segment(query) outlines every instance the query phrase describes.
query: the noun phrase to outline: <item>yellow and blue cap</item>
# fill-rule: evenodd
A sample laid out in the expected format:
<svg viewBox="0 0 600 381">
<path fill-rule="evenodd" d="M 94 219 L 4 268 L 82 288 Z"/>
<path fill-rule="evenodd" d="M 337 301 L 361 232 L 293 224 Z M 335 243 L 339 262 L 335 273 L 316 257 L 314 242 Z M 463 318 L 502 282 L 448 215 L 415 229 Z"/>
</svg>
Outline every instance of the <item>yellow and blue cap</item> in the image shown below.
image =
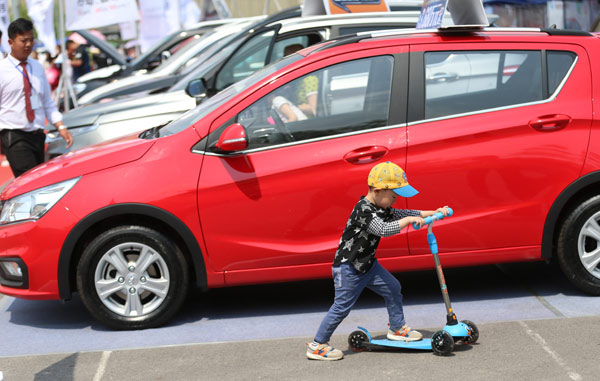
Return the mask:
<svg viewBox="0 0 600 381">
<path fill-rule="evenodd" d="M 377 164 L 371 170 L 368 177 L 368 185 L 380 189 L 393 189 L 396 194 L 405 197 L 411 197 L 419 193 L 416 189 L 409 185 L 406 174 L 402 168 L 395 164 L 388 161 L 388 162 Z"/>
</svg>

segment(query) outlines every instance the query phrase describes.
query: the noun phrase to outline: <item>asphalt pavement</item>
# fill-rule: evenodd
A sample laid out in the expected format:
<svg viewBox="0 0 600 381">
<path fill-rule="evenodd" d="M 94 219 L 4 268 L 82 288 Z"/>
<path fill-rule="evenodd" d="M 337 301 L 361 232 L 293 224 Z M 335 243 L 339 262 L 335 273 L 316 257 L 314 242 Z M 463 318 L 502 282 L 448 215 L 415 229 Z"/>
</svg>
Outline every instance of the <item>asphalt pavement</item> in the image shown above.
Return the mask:
<svg viewBox="0 0 600 381">
<path fill-rule="evenodd" d="M 579 317 L 480 324 L 480 341 L 474 345 L 457 346 L 453 354 L 447 357 L 434 356 L 431 352 L 401 351 L 353 352 L 347 349 L 347 335 L 335 335 L 330 343 L 344 350 L 345 358 L 334 362 L 306 360 L 304 343 L 309 337 L 171 346 L 144 349 L 70 353 L 36 356 L 25 356 L 0 359 L 0 368 L 6 381 L 19 380 L 241 380 L 261 379 L 284 380 L 333 379 L 350 379 L 365 378 L 373 380 L 403 379 L 408 380 L 439 380 L 444 379 L 485 380 L 597 380 L 600 369 L 598 358 L 600 351 L 600 334 L 598 317 Z"/>
</svg>

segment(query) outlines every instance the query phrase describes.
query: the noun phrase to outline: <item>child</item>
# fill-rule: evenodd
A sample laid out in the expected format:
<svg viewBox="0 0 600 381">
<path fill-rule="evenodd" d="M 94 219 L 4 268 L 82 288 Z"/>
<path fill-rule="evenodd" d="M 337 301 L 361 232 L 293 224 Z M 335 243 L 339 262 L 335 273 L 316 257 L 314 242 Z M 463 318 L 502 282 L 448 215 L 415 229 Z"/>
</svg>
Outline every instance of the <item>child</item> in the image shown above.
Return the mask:
<svg viewBox="0 0 600 381">
<path fill-rule="evenodd" d="M 323 320 L 312 343 L 308 343 L 307 354 L 308 359 L 325 360 L 338 360 L 344 357 L 342 352 L 329 346 L 328 342 L 335 329 L 348 314 L 365 287 L 370 288 L 385 299 L 389 317 L 389 329 L 386 338 L 393 340 L 415 341 L 422 339 L 422 334 L 408 327 L 404 319 L 402 301 L 401 286 L 398 280 L 378 263 L 375 257 L 375 252 L 381 237 L 385 237 L 400 233 L 401 229 L 413 223 L 423 226 L 425 217 L 441 212 L 447 217 L 449 210 L 445 206 L 434 211 L 402 210 L 391 208 L 398 196 L 411 197 L 419 193 L 408 184 L 405 172 L 397 165 L 390 162 L 378 164 L 371 169 L 368 177 L 369 193 L 362 197 L 355 206 L 347 223 L 334 258 L 332 270 L 335 292 L 334 303 Z"/>
</svg>

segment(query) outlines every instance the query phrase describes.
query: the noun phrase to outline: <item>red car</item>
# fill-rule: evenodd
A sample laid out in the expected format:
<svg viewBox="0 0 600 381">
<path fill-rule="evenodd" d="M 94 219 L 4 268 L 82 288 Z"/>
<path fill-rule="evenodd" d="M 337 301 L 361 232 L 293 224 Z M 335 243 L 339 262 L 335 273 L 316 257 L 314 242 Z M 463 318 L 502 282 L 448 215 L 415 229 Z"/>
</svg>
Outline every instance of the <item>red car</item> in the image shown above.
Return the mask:
<svg viewBox="0 0 600 381">
<path fill-rule="evenodd" d="M 190 287 L 209 288 L 329 277 L 333 256 L 352 206 L 366 190 L 366 176 L 374 163 L 390 160 L 403 166 L 420 195 L 398 201 L 398 208 L 424 209 L 450 204 L 456 216 L 438 223 L 436 233 L 444 266 L 480 265 L 504 262 L 545 260 L 556 256 L 567 277 L 582 290 L 600 295 L 600 146 L 600 121 L 594 118 L 600 108 L 600 78 L 591 71 L 600 61 L 600 39 L 587 33 L 532 29 L 493 29 L 454 32 L 410 31 L 370 33 L 329 41 L 293 54 L 225 90 L 164 127 L 60 156 L 13 180 L 1 193 L 0 236 L 0 292 L 23 299 L 68 299 L 77 291 L 93 316 L 113 328 L 133 329 L 159 326 L 176 314 Z M 377 256 L 388 270 L 403 271 L 431 268 L 433 264 L 423 232 L 410 230 L 381 242 Z M 286 102 L 298 105 L 295 117 L 290 117 L 275 106 Z M 192 82 L 187 91 L 192 95 L 203 94 L 203 80 Z M 307 99 L 315 95 L 317 102 L 307 109 Z"/>
</svg>

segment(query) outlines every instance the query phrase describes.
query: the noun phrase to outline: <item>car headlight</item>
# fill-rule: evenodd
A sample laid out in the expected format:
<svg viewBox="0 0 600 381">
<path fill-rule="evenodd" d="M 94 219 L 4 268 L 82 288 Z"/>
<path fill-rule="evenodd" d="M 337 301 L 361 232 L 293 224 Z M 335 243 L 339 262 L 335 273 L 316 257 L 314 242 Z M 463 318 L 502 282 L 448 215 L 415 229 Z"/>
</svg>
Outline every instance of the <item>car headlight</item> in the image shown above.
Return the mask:
<svg viewBox="0 0 600 381">
<path fill-rule="evenodd" d="M 32 191 L 5 201 L 0 206 L 0 225 L 22 221 L 39 219 L 55 205 L 74 185 L 78 182 L 79 178 L 75 178 Z"/>
</svg>

